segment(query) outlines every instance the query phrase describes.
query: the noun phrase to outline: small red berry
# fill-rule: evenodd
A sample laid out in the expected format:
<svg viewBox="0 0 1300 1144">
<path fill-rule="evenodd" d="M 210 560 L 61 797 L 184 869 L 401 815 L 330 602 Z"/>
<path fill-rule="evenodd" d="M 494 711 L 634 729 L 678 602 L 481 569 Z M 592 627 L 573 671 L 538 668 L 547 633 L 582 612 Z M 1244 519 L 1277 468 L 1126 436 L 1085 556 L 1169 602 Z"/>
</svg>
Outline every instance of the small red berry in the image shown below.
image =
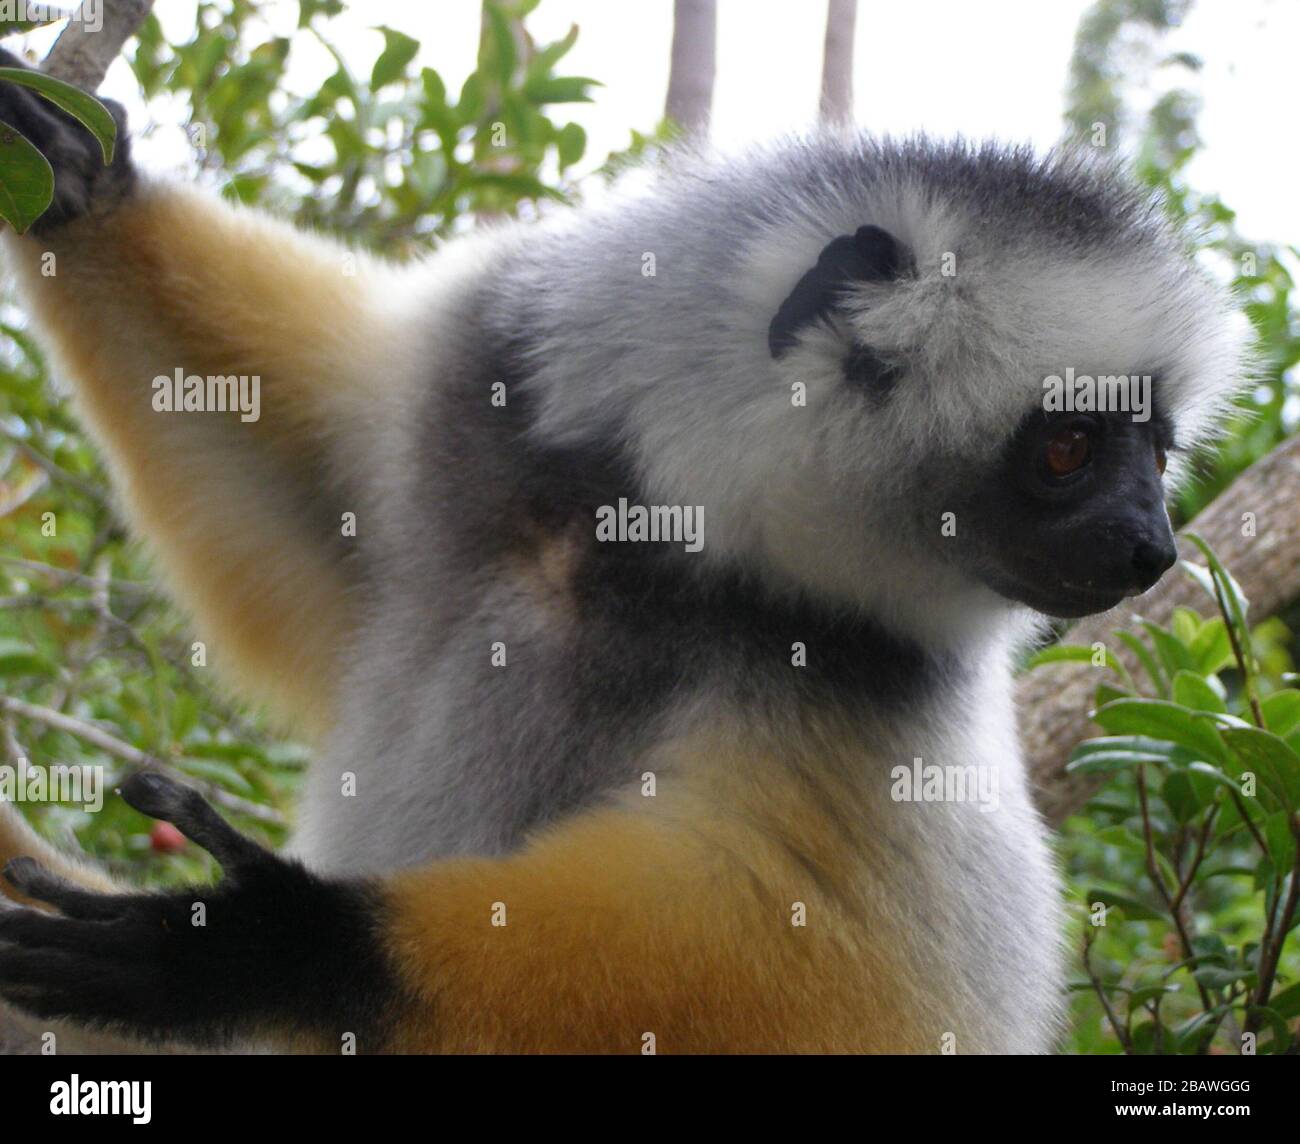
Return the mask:
<svg viewBox="0 0 1300 1144">
<path fill-rule="evenodd" d="M 153 850 L 161 854 L 175 854 L 184 848 L 186 840 L 183 834 L 171 823 L 160 821 L 155 823 L 150 833 L 150 843 Z"/>
</svg>

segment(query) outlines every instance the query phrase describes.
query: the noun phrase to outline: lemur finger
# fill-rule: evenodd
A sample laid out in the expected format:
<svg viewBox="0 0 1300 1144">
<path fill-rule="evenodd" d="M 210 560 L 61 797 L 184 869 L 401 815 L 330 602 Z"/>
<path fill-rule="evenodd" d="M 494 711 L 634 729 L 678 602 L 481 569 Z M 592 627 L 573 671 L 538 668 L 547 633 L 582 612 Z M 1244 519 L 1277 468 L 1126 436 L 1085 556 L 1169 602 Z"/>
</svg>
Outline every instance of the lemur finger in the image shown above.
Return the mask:
<svg viewBox="0 0 1300 1144">
<path fill-rule="evenodd" d="M 141 935 L 136 928 L 110 921 L 89 921 L 56 915 L 33 909 L 20 907 L 14 910 L 0 911 L 0 945 L 8 944 L 25 950 L 63 950 L 92 955 L 97 958 L 122 957 L 145 951 L 148 935 Z"/>
<path fill-rule="evenodd" d="M 43 1017 L 65 1017 L 105 1019 L 139 1001 L 138 993 L 133 997 L 122 976 L 123 961 L 107 968 L 83 953 L 63 950 L 32 950 L 0 944 L 0 996 L 27 1012 Z M 147 983 L 141 983 L 135 990 L 151 988 Z"/>
<path fill-rule="evenodd" d="M 27 87 L 0 79 L 0 118 L 16 129 L 32 143 L 43 150 L 50 140 L 68 124 L 76 121 Z M 30 71 L 35 70 L 10 52 L 0 49 L 0 66 Z"/>
<path fill-rule="evenodd" d="M 212 855 L 225 870 L 269 860 L 274 857 L 265 849 L 233 828 L 207 803 L 199 792 L 156 773 L 139 772 L 126 779 L 120 790 L 121 796 L 130 806 L 152 817 L 171 822 L 188 838 Z"/>
<path fill-rule="evenodd" d="M 85 919 L 110 919 L 121 915 L 122 907 L 116 896 L 85 891 L 73 883 L 46 869 L 31 857 L 19 857 L 9 861 L 4 868 L 3 875 L 8 882 L 28 897 L 54 906 L 69 917 Z"/>
<path fill-rule="evenodd" d="M 0 995 L 9 997 L 17 987 L 53 987 L 58 981 L 84 978 L 89 960 L 85 955 L 65 950 L 32 949 L 21 945 L 0 942 Z"/>
<path fill-rule="evenodd" d="M 134 181 L 124 108 L 112 101 L 102 101 L 117 123 L 117 138 L 112 165 L 105 167 L 101 148 L 93 133 L 75 118 L 23 85 L 0 79 L 0 120 L 14 128 L 43 153 L 55 175 L 55 192 L 51 204 L 35 225 L 36 232 L 48 231 L 87 213 L 95 203 L 110 204 L 127 195 Z M 0 65 L 31 70 L 23 61 L 0 48 Z"/>
</svg>

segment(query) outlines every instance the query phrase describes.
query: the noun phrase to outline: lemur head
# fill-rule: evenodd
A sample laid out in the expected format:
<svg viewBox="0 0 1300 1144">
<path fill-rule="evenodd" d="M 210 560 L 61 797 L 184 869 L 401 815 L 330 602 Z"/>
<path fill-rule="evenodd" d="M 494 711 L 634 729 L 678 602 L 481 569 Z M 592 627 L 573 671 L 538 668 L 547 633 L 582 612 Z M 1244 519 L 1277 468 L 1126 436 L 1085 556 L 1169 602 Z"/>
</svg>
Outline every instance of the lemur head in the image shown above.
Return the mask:
<svg viewBox="0 0 1300 1144">
<path fill-rule="evenodd" d="M 892 513 L 899 541 L 973 584 L 1052 616 L 1071 617 L 1100 612 L 1151 587 L 1177 558 L 1165 502 L 1165 477 L 1177 475 L 1240 380 L 1240 346 L 1226 306 L 1195 270 L 1154 203 L 1116 169 L 1069 155 L 1038 161 L 1022 151 L 911 146 L 877 154 L 882 170 L 861 193 L 869 221 L 829 240 L 778 305 L 768 327 L 768 352 L 783 377 L 806 380 L 824 406 L 837 399 L 842 409 L 823 423 L 825 468 L 834 485 L 868 476 Z"/>
<path fill-rule="evenodd" d="M 712 554 L 767 569 L 773 581 L 868 608 L 920 633 L 944 634 L 962 617 L 1002 616 L 1016 603 L 1056 617 L 1100 612 L 1151 586 L 1176 558 L 1164 498 L 1237 390 L 1242 372 L 1242 329 L 1222 295 L 1197 271 L 1158 205 L 1117 168 L 1074 153 L 1038 158 L 1023 150 L 921 141 L 825 141 L 789 145 L 725 165 L 686 165 L 638 209 L 610 215 L 614 243 L 657 254 L 655 280 L 640 285 L 642 323 L 633 339 L 601 320 L 616 286 L 587 266 L 580 356 L 610 379 L 594 388 L 557 378 L 552 424 L 583 422 L 575 402 L 633 444 L 648 495 L 663 503 L 704 504 Z"/>
<path fill-rule="evenodd" d="M 1151 587 L 1177 557 L 1165 504 L 1163 479 L 1174 438 L 1162 383 L 1158 405 L 1153 381 L 1163 379 L 1169 348 L 1117 340 L 1107 321 L 1131 319 L 1114 311 L 1115 277 L 1098 278 L 1098 265 L 1071 265 L 1069 249 L 1012 252 L 963 239 L 960 270 L 957 250 L 922 252 L 938 261 L 928 276 L 916 260 L 916 251 L 879 226 L 868 224 L 830 241 L 780 305 L 768 328 L 769 353 L 778 361 L 800 347 L 812 325 L 827 327 L 804 369 L 839 369 L 843 387 L 881 422 L 893 421 L 890 438 L 914 441 L 915 458 L 896 462 L 921 477 L 908 494 L 942 543 L 931 547 L 997 593 L 1054 616 L 1072 617 L 1106 609 Z M 1026 291 L 1013 301 L 1021 275 L 1048 299 Z M 1129 281 L 1131 304 L 1143 305 L 1140 284 Z M 957 281 L 962 273 L 979 278 L 969 291 Z M 998 312 L 1016 316 L 1000 329 L 993 324 Z M 912 434 L 898 422 L 900 413 L 915 422 Z M 1075 291 L 1078 309 L 1071 314 L 1064 303 Z M 867 428 L 862 439 L 873 443 L 879 432 Z M 914 400 L 916 390 L 925 390 L 925 405 Z M 931 443 L 915 435 L 924 426 Z M 996 406 L 997 422 L 984 416 Z M 898 310 L 892 321 L 880 312 Z"/>
</svg>

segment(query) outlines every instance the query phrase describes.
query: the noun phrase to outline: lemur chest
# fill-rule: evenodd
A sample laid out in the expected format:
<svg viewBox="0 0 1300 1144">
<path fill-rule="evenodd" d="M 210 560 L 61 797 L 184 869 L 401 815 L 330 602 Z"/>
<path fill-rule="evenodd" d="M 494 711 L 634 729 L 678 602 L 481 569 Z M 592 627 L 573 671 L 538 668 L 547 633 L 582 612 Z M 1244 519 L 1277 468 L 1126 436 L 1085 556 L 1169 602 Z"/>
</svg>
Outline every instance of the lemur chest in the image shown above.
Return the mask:
<svg viewBox="0 0 1300 1144">
<path fill-rule="evenodd" d="M 713 758 L 718 778 L 705 797 L 718 817 L 733 813 L 739 826 L 719 844 L 745 856 L 746 865 L 767 878 L 771 895 L 791 912 L 780 925 L 808 927 L 826 972 L 844 983 L 834 1001 L 845 1013 L 838 1035 L 847 1047 L 925 1052 L 1041 1052 L 1052 1048 L 1063 997 L 1059 887 L 1044 832 L 1030 803 L 1015 745 L 987 753 L 978 742 L 920 732 L 909 737 L 923 758 L 961 759 L 961 774 L 916 774 L 917 763 L 893 734 L 870 740 L 849 726 L 825 734 L 785 756 L 738 733 L 702 733 L 693 751 Z"/>
</svg>

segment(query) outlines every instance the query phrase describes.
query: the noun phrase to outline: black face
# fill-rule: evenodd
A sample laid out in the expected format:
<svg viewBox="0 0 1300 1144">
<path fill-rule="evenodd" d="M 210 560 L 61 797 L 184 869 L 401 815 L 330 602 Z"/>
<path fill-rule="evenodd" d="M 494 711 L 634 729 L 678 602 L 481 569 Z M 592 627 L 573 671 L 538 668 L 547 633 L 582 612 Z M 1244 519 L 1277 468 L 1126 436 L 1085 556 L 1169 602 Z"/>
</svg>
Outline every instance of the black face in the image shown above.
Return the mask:
<svg viewBox="0 0 1300 1144">
<path fill-rule="evenodd" d="M 1157 418 L 1140 424 L 1127 414 L 1036 414 L 1025 421 L 994 471 L 957 515 L 957 531 L 980 578 L 998 593 L 1051 616 L 1071 618 L 1101 612 L 1151 587 L 1176 560 L 1175 544 L 1165 506 L 1161 477 L 1169 444 L 1167 428 Z"/>
</svg>

